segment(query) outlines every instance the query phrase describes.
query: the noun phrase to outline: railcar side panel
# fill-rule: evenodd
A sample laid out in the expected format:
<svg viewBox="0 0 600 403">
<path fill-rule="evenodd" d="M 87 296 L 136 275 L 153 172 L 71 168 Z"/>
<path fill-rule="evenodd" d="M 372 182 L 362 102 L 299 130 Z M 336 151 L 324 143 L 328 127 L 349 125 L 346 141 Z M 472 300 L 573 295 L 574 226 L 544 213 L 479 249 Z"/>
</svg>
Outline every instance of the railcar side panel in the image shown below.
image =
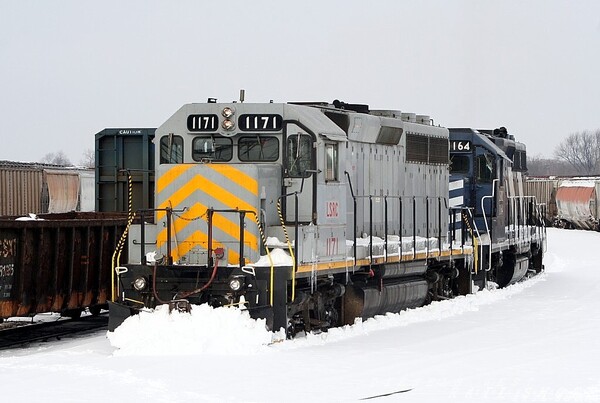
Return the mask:
<svg viewBox="0 0 600 403">
<path fill-rule="evenodd" d="M 59 312 L 68 315 L 79 315 L 84 308 L 99 309 L 111 296 L 111 268 L 112 256 L 118 241 L 127 223 L 126 216 L 107 216 L 94 213 L 74 213 L 72 214 L 42 215 L 43 219 L 27 221 L 18 221 L 13 218 L 0 218 L 0 318 L 31 315 L 43 312 Z"/>
</svg>

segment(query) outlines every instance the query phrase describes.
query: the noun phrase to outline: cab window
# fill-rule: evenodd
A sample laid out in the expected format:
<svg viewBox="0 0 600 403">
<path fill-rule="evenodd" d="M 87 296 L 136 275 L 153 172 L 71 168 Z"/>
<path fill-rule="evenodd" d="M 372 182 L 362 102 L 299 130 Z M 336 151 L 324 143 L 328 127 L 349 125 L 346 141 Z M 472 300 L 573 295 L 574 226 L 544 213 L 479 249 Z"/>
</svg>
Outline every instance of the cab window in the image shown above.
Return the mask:
<svg viewBox="0 0 600 403">
<path fill-rule="evenodd" d="M 467 174 L 469 173 L 470 157 L 466 155 L 462 155 L 450 154 L 450 173 L 456 174 L 457 173 L 462 173 Z"/>
<path fill-rule="evenodd" d="M 286 164 L 287 172 L 290 177 L 308 177 L 312 174 L 306 171 L 311 169 L 312 155 L 312 140 L 310 136 L 306 135 L 292 135 L 287 138 L 286 159 L 287 159 Z"/>
<path fill-rule="evenodd" d="M 325 181 L 338 181 L 338 148 L 336 143 L 326 143 L 325 146 L 325 159 L 326 157 L 325 166 Z"/>
<path fill-rule="evenodd" d="M 494 159 L 492 155 L 486 153 L 482 155 L 477 156 L 476 165 L 477 163 L 477 182 L 484 183 L 491 183 L 495 176 L 495 163 Z"/>
<path fill-rule="evenodd" d="M 160 163 L 172 164 L 183 163 L 183 141 L 182 137 L 176 135 L 170 134 L 166 136 L 163 136 L 160 140 Z"/>
</svg>

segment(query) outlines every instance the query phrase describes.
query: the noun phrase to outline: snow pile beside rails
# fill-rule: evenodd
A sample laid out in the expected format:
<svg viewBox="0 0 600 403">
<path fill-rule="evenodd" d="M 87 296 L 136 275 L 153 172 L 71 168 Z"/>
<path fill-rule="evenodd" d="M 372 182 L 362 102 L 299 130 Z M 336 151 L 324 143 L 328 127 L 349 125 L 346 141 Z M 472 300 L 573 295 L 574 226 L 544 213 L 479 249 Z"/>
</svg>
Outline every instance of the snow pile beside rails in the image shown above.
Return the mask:
<svg viewBox="0 0 600 403">
<path fill-rule="evenodd" d="M 302 347 L 308 345 L 322 345 L 368 334 L 376 331 L 406 326 L 417 323 L 443 320 L 444 319 L 454 317 L 465 313 L 478 311 L 480 306 L 492 304 L 510 297 L 546 279 L 546 274 L 542 273 L 526 281 L 518 283 L 502 289 L 485 289 L 473 294 L 457 297 L 451 300 L 437 301 L 423 307 L 408 310 L 397 313 L 389 313 L 362 321 L 358 318 L 354 324 L 328 330 L 328 332 L 308 334 L 304 337 L 297 337 L 277 346 L 285 349 Z"/>
<path fill-rule="evenodd" d="M 291 349 L 340 341 L 364 335 L 381 330 L 406 326 L 416 323 L 440 320 L 479 310 L 480 306 L 491 304 L 510 297 L 546 279 L 546 274 L 541 274 L 531 279 L 502 289 L 480 291 L 475 294 L 460 296 L 451 300 L 436 302 L 426 306 L 401 312 L 396 314 L 390 313 L 363 321 L 358 320 L 352 325 L 331 329 L 327 332 L 303 335 L 298 335 L 294 340 L 285 340 L 284 330 L 274 333 L 267 331 L 263 318 L 257 320 L 250 318 L 248 311 L 235 308 L 213 308 L 207 305 L 193 305 L 191 313 L 182 313 L 174 311 L 170 314 L 167 306 L 161 306 L 154 310 L 130 317 L 112 333 L 108 332 L 108 337 L 113 347 L 118 348 L 115 355 L 246 355 L 268 350 L 268 345 L 277 349 Z"/>
<path fill-rule="evenodd" d="M 196 354 L 225 355 L 252 354 L 271 343 L 274 337 L 282 337 L 267 330 L 264 319 L 257 320 L 250 318 L 248 311 L 235 308 L 213 308 L 206 304 L 201 305 L 192 305 L 191 313 L 183 313 L 176 311 L 170 313 L 167 305 L 159 306 L 154 311 L 142 312 L 127 319 L 113 332 L 108 332 L 108 337 L 112 346 L 118 348 L 114 355 L 146 355 L 150 356 L 165 355 L 192 355 Z"/>
</svg>

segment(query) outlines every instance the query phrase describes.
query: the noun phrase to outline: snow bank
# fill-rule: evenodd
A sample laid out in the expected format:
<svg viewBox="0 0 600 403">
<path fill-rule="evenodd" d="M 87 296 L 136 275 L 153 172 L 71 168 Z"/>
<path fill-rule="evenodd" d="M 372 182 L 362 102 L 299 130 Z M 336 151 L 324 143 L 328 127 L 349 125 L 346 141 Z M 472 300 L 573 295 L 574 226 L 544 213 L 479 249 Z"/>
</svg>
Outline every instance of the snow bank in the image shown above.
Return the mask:
<svg viewBox="0 0 600 403">
<path fill-rule="evenodd" d="M 423 307 L 408 310 L 397 313 L 389 313 L 362 321 L 358 318 L 354 324 L 332 329 L 325 333 L 315 334 L 308 334 L 303 338 L 298 338 L 286 342 L 284 348 L 293 348 L 308 345 L 318 345 L 343 340 L 381 330 L 405 326 L 415 323 L 437 321 L 470 312 L 478 311 L 480 306 L 491 304 L 510 297 L 546 279 L 546 274 L 542 273 L 528 280 L 502 289 L 482 290 L 476 293 L 457 297 L 451 300 L 437 301 Z"/>
<path fill-rule="evenodd" d="M 251 319 L 248 312 L 237 308 L 213 308 L 207 305 L 202 305 L 193 305 L 190 313 L 181 313 L 177 311 L 169 312 L 168 306 L 164 305 L 157 308 L 153 311 L 140 313 L 129 318 L 113 332 L 108 332 L 108 337 L 112 346 L 118 348 L 114 355 L 134 355 L 155 356 L 207 354 L 214 355 L 253 354 L 271 342 L 275 335 L 266 329 L 265 321 Z"/>
<path fill-rule="evenodd" d="M 192 355 L 196 354 L 227 355 L 252 354 L 265 350 L 271 345 L 275 348 L 287 349 L 335 342 L 381 330 L 409 325 L 415 323 L 439 320 L 478 310 L 480 306 L 490 304 L 509 297 L 545 279 L 546 275 L 542 273 L 530 280 L 497 290 L 483 290 L 475 294 L 455 298 L 451 300 L 435 302 L 427 306 L 396 313 L 390 313 L 363 321 L 358 320 L 352 325 L 331 329 L 327 332 L 310 334 L 286 341 L 283 332 L 273 333 L 266 330 L 265 321 L 252 319 L 247 311 L 236 308 L 213 308 L 207 305 L 193 305 L 191 313 L 169 312 L 167 306 L 162 306 L 151 312 L 145 312 L 129 318 L 112 333 L 108 332 L 108 337 L 113 347 L 117 347 L 116 355 Z"/>
</svg>

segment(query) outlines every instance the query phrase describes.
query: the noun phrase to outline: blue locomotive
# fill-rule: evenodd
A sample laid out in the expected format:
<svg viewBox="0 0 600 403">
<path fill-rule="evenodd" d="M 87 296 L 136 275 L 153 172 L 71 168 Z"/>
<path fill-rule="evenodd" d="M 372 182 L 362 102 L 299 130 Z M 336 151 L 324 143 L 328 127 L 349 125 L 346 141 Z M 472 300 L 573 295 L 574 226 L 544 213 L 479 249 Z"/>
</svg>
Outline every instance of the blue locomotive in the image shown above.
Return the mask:
<svg viewBox="0 0 600 403">
<path fill-rule="evenodd" d="M 474 232 L 478 243 L 480 261 L 474 278 L 480 287 L 485 287 L 488 280 L 502 287 L 512 284 L 520 280 L 529 272 L 540 272 L 543 268 L 542 260 L 545 247 L 545 229 L 542 217 L 535 198 L 524 195 L 525 174 L 527 169 L 525 145 L 515 140 L 504 127 L 492 130 L 478 130 L 467 128 L 450 128 L 450 206 L 470 206 L 473 216 L 473 226 L 468 230 Z"/>
</svg>

